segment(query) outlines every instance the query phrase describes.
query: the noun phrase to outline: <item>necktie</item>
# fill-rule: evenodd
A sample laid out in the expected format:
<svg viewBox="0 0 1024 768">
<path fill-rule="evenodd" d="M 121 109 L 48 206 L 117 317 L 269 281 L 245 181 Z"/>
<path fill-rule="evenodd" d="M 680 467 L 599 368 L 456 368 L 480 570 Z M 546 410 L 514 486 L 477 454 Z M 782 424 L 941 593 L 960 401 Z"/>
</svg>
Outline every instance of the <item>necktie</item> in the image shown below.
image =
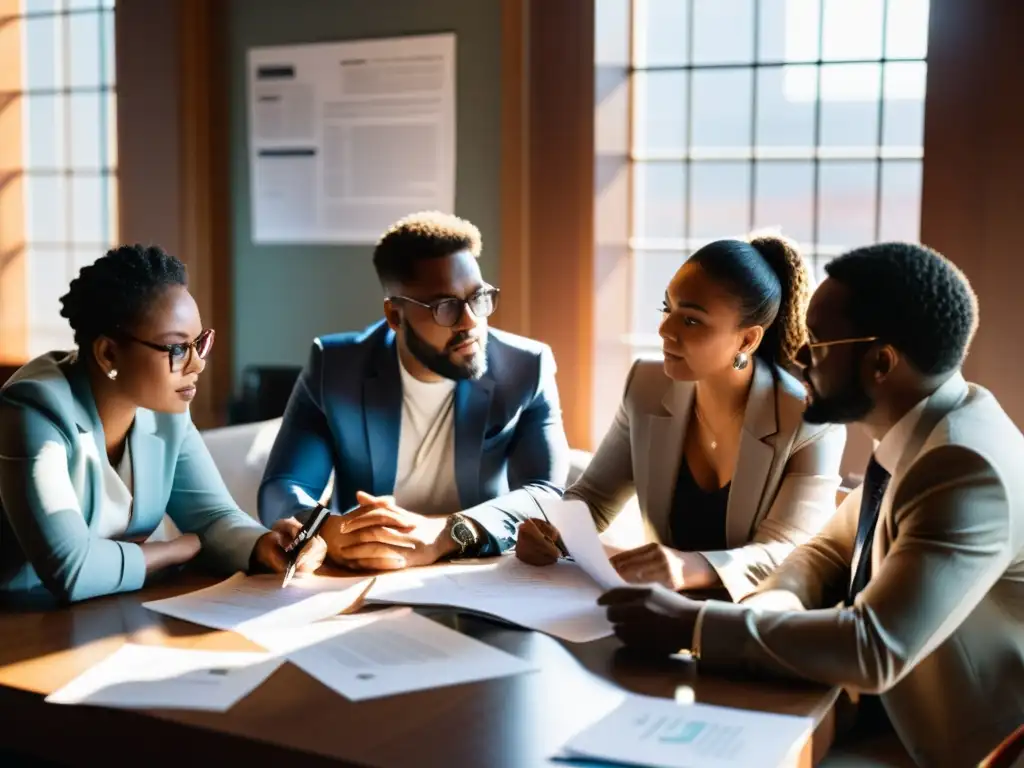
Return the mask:
<svg viewBox="0 0 1024 768">
<path fill-rule="evenodd" d="M 871 545 L 882 499 L 891 475 L 872 457 L 867 469 L 863 485 L 860 512 L 851 568 L 851 578 L 846 605 L 852 605 L 857 594 L 868 584 L 870 568 Z"/>
</svg>

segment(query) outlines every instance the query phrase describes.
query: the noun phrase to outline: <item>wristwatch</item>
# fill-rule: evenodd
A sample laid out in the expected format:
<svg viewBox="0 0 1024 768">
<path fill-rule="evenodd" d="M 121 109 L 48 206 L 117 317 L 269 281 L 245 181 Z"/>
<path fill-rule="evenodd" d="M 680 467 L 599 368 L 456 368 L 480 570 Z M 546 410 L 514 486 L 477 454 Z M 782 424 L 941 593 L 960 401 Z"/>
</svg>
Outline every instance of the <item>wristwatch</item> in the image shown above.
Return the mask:
<svg viewBox="0 0 1024 768">
<path fill-rule="evenodd" d="M 455 513 L 448 517 L 448 532 L 459 548 L 458 556 L 463 557 L 474 553 L 479 542 L 479 536 L 473 524 L 463 514 Z"/>
</svg>

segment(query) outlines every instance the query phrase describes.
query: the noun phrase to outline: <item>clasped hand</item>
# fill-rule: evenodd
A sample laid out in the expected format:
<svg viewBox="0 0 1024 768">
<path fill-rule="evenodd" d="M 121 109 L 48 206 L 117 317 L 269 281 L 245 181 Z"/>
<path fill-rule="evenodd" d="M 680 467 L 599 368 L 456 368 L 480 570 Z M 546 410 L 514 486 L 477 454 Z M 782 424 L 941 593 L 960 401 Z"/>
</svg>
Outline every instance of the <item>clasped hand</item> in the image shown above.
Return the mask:
<svg viewBox="0 0 1024 768">
<path fill-rule="evenodd" d="M 327 555 L 334 564 L 353 570 L 384 571 L 431 564 L 445 554 L 443 546 L 446 521 L 444 516 L 430 517 L 411 512 L 396 505 L 393 496 L 376 497 L 361 491 L 355 495 L 360 508 L 342 516 L 332 516 L 322 525 L 321 534 L 327 543 Z"/>
</svg>

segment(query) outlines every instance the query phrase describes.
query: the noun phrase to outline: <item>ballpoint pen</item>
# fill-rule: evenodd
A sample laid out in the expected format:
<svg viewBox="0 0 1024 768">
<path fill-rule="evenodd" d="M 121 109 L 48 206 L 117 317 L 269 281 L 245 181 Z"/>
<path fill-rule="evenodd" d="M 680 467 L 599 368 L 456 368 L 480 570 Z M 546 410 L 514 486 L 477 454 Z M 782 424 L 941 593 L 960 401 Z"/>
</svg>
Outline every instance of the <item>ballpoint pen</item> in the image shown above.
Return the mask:
<svg viewBox="0 0 1024 768">
<path fill-rule="evenodd" d="M 553 543 L 560 553 L 560 558 L 574 563 L 574 559 L 565 545 L 560 535 L 556 535 L 554 539 L 549 539 Z M 529 495 L 531 499 L 540 512 L 546 523 L 554 529 L 554 527 L 538 500 Z"/>
<path fill-rule="evenodd" d="M 311 512 L 296 538 L 285 548 L 285 552 L 288 557 L 288 564 L 286 568 L 281 588 L 286 588 L 296 573 L 299 554 L 306 543 L 317 535 L 321 526 L 330 514 L 329 509 L 319 502 Z"/>
</svg>

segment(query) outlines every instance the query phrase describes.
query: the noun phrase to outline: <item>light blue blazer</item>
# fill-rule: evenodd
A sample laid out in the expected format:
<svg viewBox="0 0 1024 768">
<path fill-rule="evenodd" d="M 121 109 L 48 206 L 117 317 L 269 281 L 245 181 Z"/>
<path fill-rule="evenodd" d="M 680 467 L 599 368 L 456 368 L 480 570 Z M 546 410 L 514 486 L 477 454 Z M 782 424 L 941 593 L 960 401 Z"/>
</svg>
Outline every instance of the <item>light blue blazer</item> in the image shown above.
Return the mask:
<svg viewBox="0 0 1024 768">
<path fill-rule="evenodd" d="M 142 588 L 146 575 L 143 551 L 134 541 L 148 538 L 167 513 L 181 531 L 199 535 L 205 559 L 227 572 L 247 570 L 254 544 L 267 530 L 234 503 L 188 413 L 168 415 L 139 408 L 129 436 L 133 478 L 133 503 L 129 526 L 121 541 L 96 536 L 101 501 L 105 438 L 85 370 L 68 353 L 50 352 L 23 366 L 0 391 L 0 591 L 23 591 L 43 585 L 60 600 L 69 602 Z"/>
</svg>

